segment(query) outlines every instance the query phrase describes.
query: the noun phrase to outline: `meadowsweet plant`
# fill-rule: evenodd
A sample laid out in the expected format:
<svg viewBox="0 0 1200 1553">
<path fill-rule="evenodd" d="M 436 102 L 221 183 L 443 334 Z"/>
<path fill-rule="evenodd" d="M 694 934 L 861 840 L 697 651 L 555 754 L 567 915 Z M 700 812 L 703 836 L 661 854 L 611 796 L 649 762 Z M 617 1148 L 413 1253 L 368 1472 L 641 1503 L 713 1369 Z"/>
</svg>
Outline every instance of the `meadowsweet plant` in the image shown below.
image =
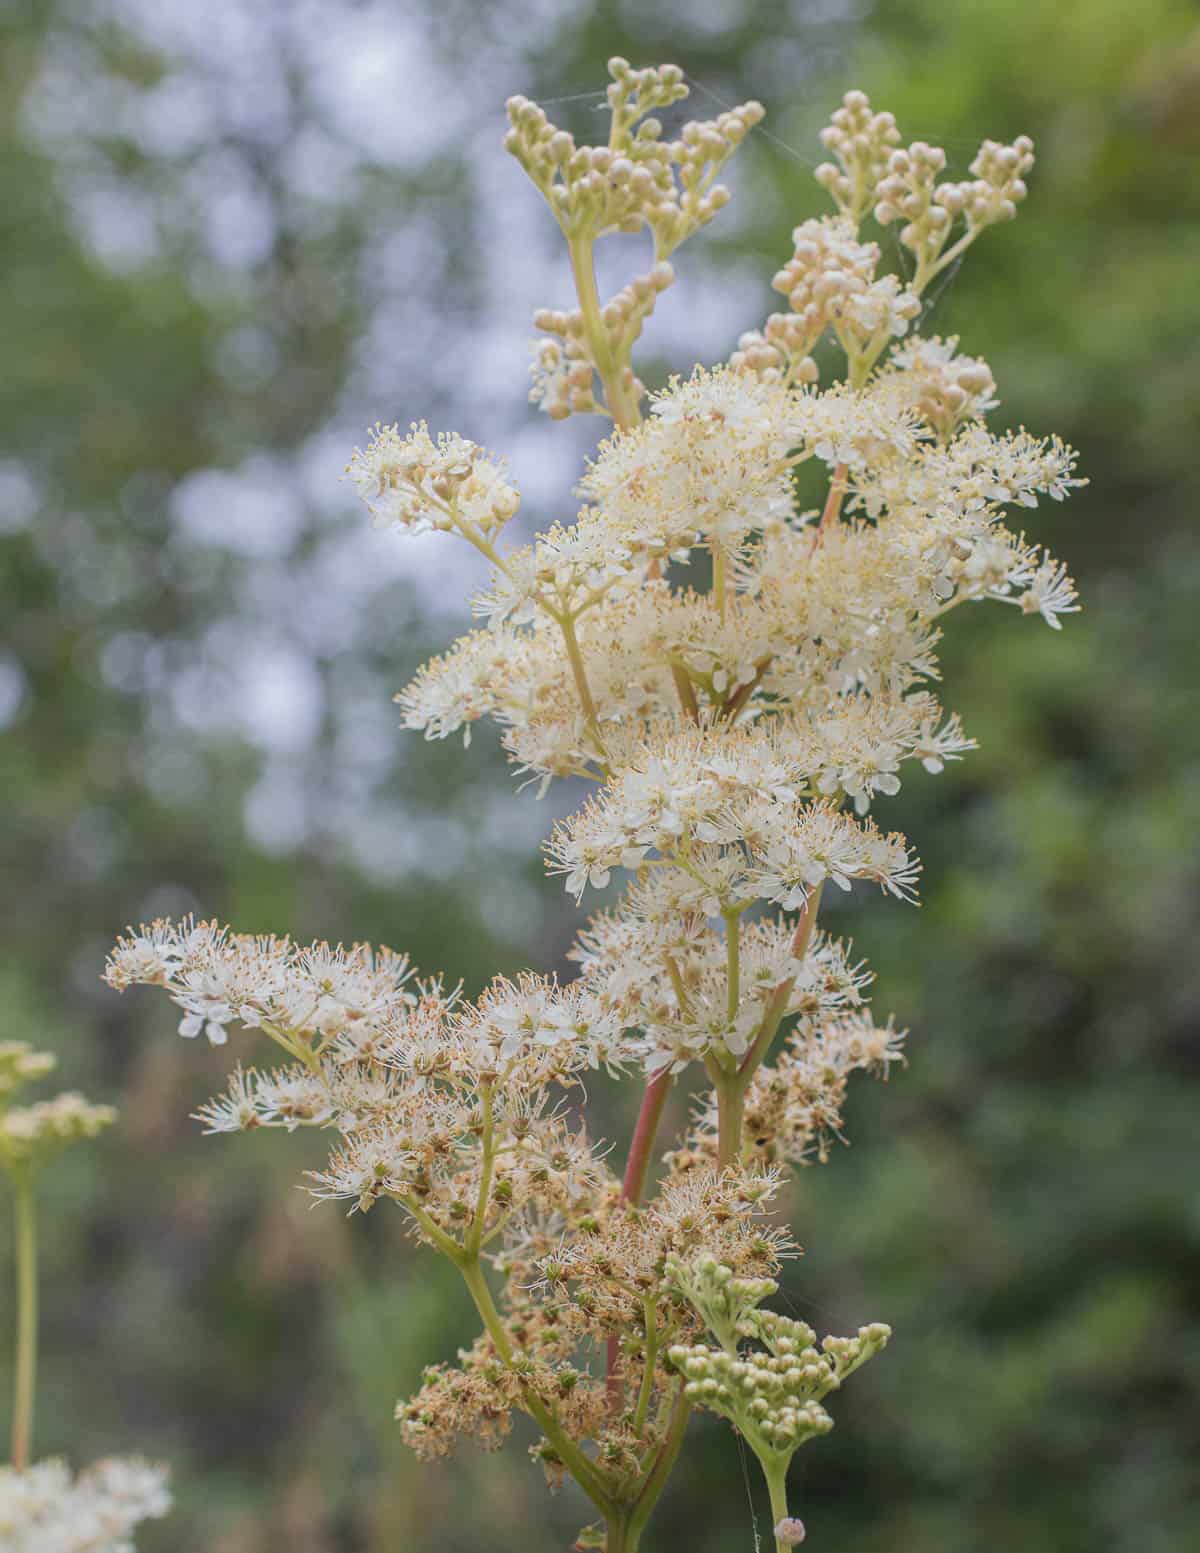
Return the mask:
<svg viewBox="0 0 1200 1553">
<path fill-rule="evenodd" d="M 729 360 L 648 391 L 633 367 L 632 347 L 674 273 L 671 256 L 728 201 L 717 174 L 764 112 L 752 102 L 668 137 L 657 115 L 688 94 L 676 67 L 638 70 L 613 59 L 608 144 L 580 145 L 531 101 L 511 99 L 507 145 L 543 196 L 565 239 L 577 298 L 572 308 L 539 310 L 531 398 L 553 419 L 591 413 L 610 423 L 578 486 L 578 512 L 515 547 L 505 541 L 520 498 L 504 462 L 458 434 L 378 424 L 348 474 L 380 527 L 455 536 L 488 559 L 492 578 L 472 603 L 483 624 L 422 670 L 398 698 L 406 725 L 433 740 L 495 722 L 513 765 L 542 791 L 557 778 L 583 779 L 591 793 L 546 841 L 546 861 L 572 901 L 620 882 L 621 890 L 577 935 L 574 979 L 498 978 L 473 1000 L 415 973 L 402 954 L 236 934 L 211 922 L 156 922 L 120 940 L 106 969 L 110 985 L 158 984 L 182 1010 L 181 1033 L 223 1044 L 232 1025 L 275 1045 L 279 1067 L 241 1066 L 199 1116 L 212 1133 L 315 1126 L 333 1142 L 309 1189 L 364 1212 L 386 1200 L 422 1248 L 452 1262 L 480 1316 L 481 1335 L 456 1363 L 434 1363 L 396 1417 L 420 1457 L 442 1456 L 461 1434 L 498 1446 L 517 1412 L 534 1419 L 537 1456 L 553 1484 L 571 1477 L 595 1509 L 576 1546 L 634 1553 L 699 1409 L 728 1420 L 763 1467 L 779 1550 L 805 1537 L 785 1487 L 793 1452 L 831 1427 L 828 1399 L 890 1336 L 881 1323 L 825 1340 L 768 1307 L 782 1262 L 796 1251 L 780 1203 L 789 1170 L 829 1154 L 852 1073 L 886 1074 L 901 1060 L 902 1032 L 870 1013 L 866 967 L 817 923 L 823 891 L 870 884 L 900 903 L 915 900 L 920 866 L 903 837 L 877 824 L 875 809 L 918 769 L 936 774 L 974 743 L 936 696 L 942 616 L 988 599 L 1059 628 L 1076 595 L 1064 568 L 1008 523 L 1008 512 L 1075 487 L 1074 454 L 1057 440 L 988 430 L 996 387 L 987 363 L 918 330 L 928 285 L 1023 200 L 1032 144 L 985 142 L 963 182 L 944 178 L 945 153 L 921 142 L 905 147 L 894 119 L 851 91 L 822 136 L 832 159 L 816 171 L 834 211 L 802 221 L 774 283 L 787 307 L 741 337 Z M 601 1070 L 643 1088 L 626 1159 L 595 1142 L 581 1115 L 582 1079 Z M 603 302 L 593 268 L 596 241 L 625 234 L 651 239 L 654 262 Z M 691 1123 L 671 1146 L 657 1134 L 671 1086 L 693 1094 Z M 884 272 L 877 229 L 898 224 L 902 272 Z M 824 477 L 821 510 L 800 510 L 801 466 Z"/>
<path fill-rule="evenodd" d="M 129 1553 L 131 1532 L 141 1521 L 165 1515 L 170 1505 L 164 1469 L 135 1458 L 101 1460 L 74 1479 L 65 1463 L 52 1459 L 31 1465 L 37 1369 L 38 1285 L 35 1183 L 41 1170 L 64 1148 L 96 1137 L 117 1119 L 113 1107 L 91 1104 L 76 1092 L 63 1092 L 51 1100 L 19 1105 L 13 1103 L 21 1089 L 53 1072 L 57 1061 L 53 1053 L 36 1051 L 23 1041 L 0 1042 L 0 1169 L 7 1177 L 13 1193 L 16 1250 L 15 1349 L 10 1465 L 0 1465 L 0 1547 L 7 1553 Z"/>
</svg>

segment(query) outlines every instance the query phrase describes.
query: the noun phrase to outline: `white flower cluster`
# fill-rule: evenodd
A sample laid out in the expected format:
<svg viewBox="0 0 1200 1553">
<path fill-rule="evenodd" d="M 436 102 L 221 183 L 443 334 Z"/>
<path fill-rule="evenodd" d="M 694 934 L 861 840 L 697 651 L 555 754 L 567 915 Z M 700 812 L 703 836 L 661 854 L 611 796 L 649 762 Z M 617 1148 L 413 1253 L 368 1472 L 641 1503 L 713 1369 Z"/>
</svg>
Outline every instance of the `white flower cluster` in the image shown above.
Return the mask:
<svg viewBox="0 0 1200 1553">
<path fill-rule="evenodd" d="M 477 445 L 454 433 L 431 438 L 425 422 L 419 422 L 403 435 L 396 425 L 374 427 L 366 450 L 355 449 L 346 473 L 371 512 L 376 527 L 397 527 L 413 533 L 472 529 L 490 540 L 519 509 L 519 494 L 508 481 L 503 465 L 491 460 Z"/>
<path fill-rule="evenodd" d="M 657 556 L 685 556 L 693 546 L 711 539 L 724 549 L 735 551 L 749 532 L 781 522 L 792 508 L 788 454 L 806 443 L 805 403 L 773 385 L 760 383 L 726 369 L 708 373 L 697 370 L 689 379 L 676 379 L 651 401 L 651 417 L 633 432 L 617 434 L 602 444 L 579 489 L 613 537 Z"/>
<path fill-rule="evenodd" d="M 160 919 L 118 940 L 106 964 L 105 981 L 118 991 L 137 983 L 163 986 L 184 1012 L 178 1032 L 189 1039 L 203 1033 L 212 1045 L 225 1045 L 230 1023 L 264 1030 L 298 1055 L 300 1050 L 323 1052 L 335 1041 L 349 1042 L 356 1051 L 378 1033 L 390 1033 L 393 1023 L 405 1020 L 419 997 L 409 985 L 414 973 L 407 957 L 364 945 L 332 948 L 324 942 L 302 947 L 285 938 L 235 934 L 213 922 L 197 922 L 190 917 L 176 923 Z"/>
<path fill-rule="evenodd" d="M 581 980 L 600 1008 L 611 1011 L 630 1028 L 627 1043 L 642 1054 L 648 1072 L 679 1071 L 714 1052 L 742 1059 L 772 1005 L 779 1019 L 797 1020 L 790 1039 L 794 1045 L 802 1039 L 807 1066 L 831 1079 L 858 1068 L 881 1071 L 886 1066 L 862 1038 L 864 1018 L 863 993 L 871 978 L 862 965 L 849 962 L 849 947 L 821 934 L 806 951 L 797 948 L 792 924 L 777 918 L 764 918 L 739 926 L 739 981 L 736 1007 L 730 1011 L 728 941 L 706 930 L 705 919 L 646 918 L 641 908 L 658 906 L 662 896 L 653 888 L 647 896 L 635 889 L 619 911 L 594 917 L 570 954 L 581 966 Z M 794 1147 L 780 1158 L 800 1158 Z"/>
<path fill-rule="evenodd" d="M 665 140 L 654 113 L 687 95 L 677 67 L 642 71 L 611 61 L 609 144 L 583 147 L 525 98 L 511 100 L 508 146 L 544 195 L 568 242 L 578 306 L 541 310 L 532 399 L 553 417 L 598 410 L 614 423 L 579 482 L 582 510 L 505 553 L 499 539 L 519 500 L 502 464 L 459 436 L 378 426 L 348 472 L 378 524 L 457 533 L 489 561 L 493 575 L 472 606 L 484 623 L 423 668 L 398 697 L 405 725 L 440 739 L 491 717 L 516 768 L 541 784 L 568 775 L 596 785 L 546 842 L 547 864 L 576 899 L 625 873 L 623 898 L 579 933 L 571 984 L 528 973 L 495 980 L 472 1002 L 416 979 L 402 955 L 233 934 L 213 923 L 155 923 L 119 941 L 105 972 L 110 985 L 158 984 L 182 1010 L 180 1033 L 222 1044 L 232 1023 L 269 1036 L 290 1059 L 276 1070 L 242 1069 L 199 1114 L 210 1132 L 325 1128 L 335 1145 L 309 1190 L 363 1212 L 387 1198 L 406 1211 L 411 1232 L 462 1270 L 486 1330 L 456 1368 L 436 1365 L 399 1417 L 422 1455 L 441 1455 L 464 1429 L 497 1443 L 519 1407 L 544 1431 L 536 1451 L 554 1480 L 568 1471 L 627 1527 L 678 1447 L 679 1398 L 730 1418 L 764 1465 L 781 1548 L 803 1539 L 781 1490 L 791 1452 L 831 1424 L 821 1400 L 888 1339 L 882 1325 L 818 1345 L 807 1326 L 758 1309 L 791 1238 L 762 1219 L 787 1168 L 829 1154 L 854 1072 L 886 1076 L 903 1058 L 904 1033 L 867 1009 L 868 972 L 816 925 L 824 890 L 866 881 L 913 901 L 920 868 L 904 838 L 871 817 L 915 766 L 936 774 L 975 745 L 936 693 L 944 618 L 961 603 L 993 599 L 1058 627 L 1078 605 L 1067 569 L 1009 524 L 1009 513 L 1076 488 L 1075 454 L 1057 439 L 988 429 L 997 387 L 987 362 L 915 332 L 926 287 L 989 226 L 1016 213 L 1033 148 L 985 142 L 965 183 L 939 182 L 946 154 L 920 142 L 903 149 L 894 119 L 850 92 L 822 138 L 832 159 L 816 172 L 837 213 L 801 222 L 774 284 L 789 306 L 743 338 L 728 365 L 672 378 L 643 414 L 631 349 L 673 271 L 665 258 L 726 201 L 715 174 L 762 114 L 752 103 Z M 568 1106 L 593 1071 L 648 1079 L 624 1175 L 618 1178 Z M 594 240 L 645 228 L 655 237 L 655 265 L 603 304 L 595 282 Z M 677 1148 L 662 1156 L 655 1137 L 672 1076 L 702 1068 L 710 1081 Z M 882 247 L 861 231 L 870 211 L 916 258 L 910 276 L 881 273 Z M 844 355 L 843 378 L 818 391 L 818 352 Z M 801 510 L 798 489 L 821 474 L 820 510 Z M 640 1200 L 657 1165 L 666 1171 L 656 1202 Z M 505 1285 L 494 1298 L 482 1266 L 490 1259 Z M 603 1351 L 603 1367 L 577 1368 L 587 1346 Z"/>
<path fill-rule="evenodd" d="M 936 677 L 936 623 L 948 608 L 974 598 L 1008 601 L 1052 620 L 1073 607 L 1073 588 L 1062 567 L 1004 525 L 1005 508 L 1031 506 L 1040 492 L 1059 500 L 1076 484 L 1071 449 L 1021 433 L 995 436 L 976 421 L 991 400 L 991 377 L 984 365 L 935 340 L 903 349 L 868 388 L 801 392 L 725 370 L 676 382 L 657 398 L 648 422 L 603 444 L 580 489 L 590 504 L 571 529 L 555 528 L 508 558 L 476 605 L 493 629 L 464 637 L 450 652 L 428 664 L 399 697 L 406 725 L 437 739 L 490 715 L 505 728 L 505 745 L 518 767 L 545 777 L 599 771 L 597 743 L 653 741 L 705 710 L 742 722 L 786 715 L 832 732 L 838 717 L 861 729 L 863 709 L 841 704 L 847 694 L 907 696 L 916 682 Z M 845 510 L 870 520 L 818 524 L 794 514 L 790 470 L 811 457 L 841 475 Z M 712 595 L 669 585 L 654 570 L 691 559 L 699 548 L 721 558 L 730 579 L 718 608 Z M 876 725 L 914 720 L 891 704 L 876 709 Z M 918 720 L 937 726 L 942 716 L 925 689 Z M 953 418 L 958 428 L 948 440 L 934 440 Z M 581 664 L 591 705 L 580 699 Z M 577 662 L 563 634 L 572 631 Z"/>
<path fill-rule="evenodd" d="M 745 1129 L 753 1144 L 753 1157 L 762 1164 L 789 1166 L 828 1161 L 833 1141 L 844 1141 L 841 1115 L 851 1074 L 861 1071 L 887 1080 L 892 1065 L 904 1063 L 904 1034 L 890 1021 L 878 1025 L 867 1007 L 813 1007 L 813 994 L 801 978 L 788 999 L 788 1012 L 797 1015 L 776 1060 L 757 1067 L 745 1098 Z M 671 1159 L 680 1169 L 715 1160 L 719 1144 L 720 1118 L 715 1097 L 709 1095 L 697 1107 L 693 1127 Z"/>
<path fill-rule="evenodd" d="M 806 763 L 789 755 L 784 737 L 769 738 L 750 728 L 706 739 L 704 732 L 681 733 L 634 753 L 596 796 L 557 828 L 548 848 L 552 871 L 566 874 L 565 888 L 579 899 L 587 886 L 604 887 L 615 868 L 638 872 L 647 863 L 656 868 L 655 887 L 669 913 L 690 912 L 712 917 L 762 900 L 795 910 L 827 879 L 847 891 L 854 879 L 870 879 L 901 899 L 913 899 L 918 868 L 899 835 L 883 835 L 871 824 L 852 820 L 827 801 L 801 802 L 811 788 Z"/>
<path fill-rule="evenodd" d="M 165 1469 L 137 1458 L 101 1460 L 75 1477 L 61 1460 L 45 1460 L 22 1472 L 0 1465 L 0 1547 L 7 1553 L 134 1553 L 133 1533 L 140 1523 L 165 1516 L 171 1507 Z"/>
</svg>

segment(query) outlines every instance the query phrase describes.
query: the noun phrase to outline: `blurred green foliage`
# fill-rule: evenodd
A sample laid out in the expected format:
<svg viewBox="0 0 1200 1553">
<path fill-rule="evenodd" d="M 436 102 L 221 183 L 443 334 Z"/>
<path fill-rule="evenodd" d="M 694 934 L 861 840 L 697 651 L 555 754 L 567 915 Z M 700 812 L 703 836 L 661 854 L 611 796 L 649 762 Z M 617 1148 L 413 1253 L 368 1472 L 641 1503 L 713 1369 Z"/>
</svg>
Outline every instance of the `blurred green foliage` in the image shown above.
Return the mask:
<svg viewBox="0 0 1200 1553">
<path fill-rule="evenodd" d="M 878 969 L 878 1002 L 912 1027 L 911 1068 L 853 1098 L 846 1149 L 800 1178 L 795 1215 L 806 1250 L 786 1293 L 821 1328 L 885 1318 L 898 1336 L 840 1402 L 836 1432 L 799 1457 L 796 1498 L 817 1547 L 919 1553 L 1184 1553 L 1200 1546 L 1200 1216 L 1196 1164 L 1200 774 L 1200 542 L 1195 523 L 1200 402 L 1200 20 L 1182 1 L 895 0 L 868 12 L 771 0 L 753 6 L 546 6 L 542 39 L 506 90 L 562 95 L 596 85 L 608 54 L 676 59 L 709 94 L 762 97 L 772 116 L 735 173 L 736 206 L 706 237 L 708 263 L 762 273 L 762 312 L 792 225 L 818 207 L 815 132 L 845 87 L 856 84 L 964 166 L 980 136 L 1035 135 L 1040 162 L 1018 224 L 986 236 L 925 323 L 989 358 L 1001 387 L 1001 420 L 1059 432 L 1078 446 L 1092 486 L 1032 525 L 1076 570 L 1087 608 L 1059 637 L 996 610 L 953 621 L 946 692 L 983 748 L 946 777 L 909 786 L 888 814 L 925 859 L 923 909 L 854 903 L 837 915 Z M 391 1407 L 427 1362 L 468 1338 L 471 1323 L 449 1275 L 408 1255 L 394 1220 L 309 1212 L 292 1185 L 313 1155 L 306 1139 L 201 1141 L 185 1114 L 219 1083 L 224 1057 L 175 1042 L 161 1006 L 104 994 L 96 981 L 107 941 L 130 917 L 194 906 L 249 928 L 394 942 L 473 987 L 496 968 L 551 964 L 570 930 L 559 895 L 506 925 L 503 887 L 481 888 L 491 848 L 526 894 L 543 886 L 478 817 L 506 782 L 493 749 L 397 745 L 378 787 L 400 827 L 456 826 L 470 841 L 453 876 L 370 871 L 323 815 L 327 769 L 345 758 L 332 711 L 303 758 L 309 809 L 296 845 L 265 847 L 242 822 L 268 756 L 243 736 L 183 719 L 170 690 L 260 563 L 169 524 L 171 490 L 190 473 L 265 453 L 287 464 L 343 405 L 366 315 L 355 277 L 381 220 L 402 240 L 420 210 L 448 233 L 470 232 L 470 187 L 456 152 L 399 170 L 379 158 L 314 213 L 275 171 L 285 144 L 321 111 L 295 70 L 275 142 L 228 135 L 271 212 L 271 242 L 234 276 L 205 270 L 186 153 L 150 155 L 101 119 L 65 151 L 32 132 L 24 104 L 52 49 L 85 47 L 112 78 L 145 90 L 169 69 L 123 9 L 9 3 L 0 130 L 3 377 L 0 381 L 0 665 L 15 708 L 1 739 L 4 1034 L 60 1048 L 66 1079 L 122 1106 L 120 1134 L 70 1158 L 45 1182 L 45 1348 L 40 1445 L 78 1459 L 139 1447 L 173 1460 L 180 1507 L 144 1546 L 221 1553 L 563 1548 L 584 1516 L 569 1496 L 550 1502 L 520 1449 L 417 1471 L 388 1429 Z M 329 706 L 393 689 L 445 631 L 403 581 L 373 594 L 344 641 L 314 654 Z M 753 1512 L 735 1444 L 714 1424 L 700 1424 L 650 1545 L 716 1553 L 754 1546 Z M 103 170 L 173 215 L 166 240 L 139 262 L 106 263 L 81 234 L 70 190 Z M 440 58 L 486 44 L 497 17 L 459 0 L 421 14 Z M 481 282 L 461 243 L 447 266 L 447 312 L 470 315 Z M 230 368 L 246 329 L 270 340 L 267 368 Z M 321 546 L 328 522 L 307 511 L 292 553 L 298 567 Z M 119 673 L 134 647 L 156 674 Z"/>
</svg>

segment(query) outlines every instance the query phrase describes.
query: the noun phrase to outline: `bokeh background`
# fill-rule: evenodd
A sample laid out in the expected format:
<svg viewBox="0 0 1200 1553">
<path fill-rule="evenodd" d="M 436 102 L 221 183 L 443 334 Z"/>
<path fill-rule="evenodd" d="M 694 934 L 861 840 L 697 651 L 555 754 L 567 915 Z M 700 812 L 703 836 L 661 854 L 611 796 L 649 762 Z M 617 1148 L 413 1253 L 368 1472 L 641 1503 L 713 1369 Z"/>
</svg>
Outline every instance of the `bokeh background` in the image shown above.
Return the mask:
<svg viewBox="0 0 1200 1553">
<path fill-rule="evenodd" d="M 404 1455 L 389 1416 L 425 1363 L 469 1338 L 470 1316 L 449 1272 L 407 1250 L 397 1213 L 348 1220 L 294 1190 L 316 1138 L 202 1139 L 187 1113 L 221 1083 L 223 1055 L 176 1040 L 170 1009 L 150 994 L 116 998 L 97 981 L 109 939 L 129 921 L 193 909 L 251 930 L 390 942 L 475 989 L 496 969 L 558 966 L 575 918 L 535 846 L 569 796 L 518 796 L 488 735 L 467 752 L 402 734 L 389 695 L 462 626 L 472 571 L 459 552 L 371 533 L 338 476 L 369 421 L 424 415 L 507 452 L 538 522 L 573 514 L 568 490 L 595 424 L 549 425 L 524 403 L 530 311 L 570 296 L 555 228 L 500 143 L 507 94 L 568 99 L 550 112 L 584 134 L 609 54 L 685 67 L 699 114 L 753 94 L 770 116 L 730 169 L 735 203 L 679 256 L 680 284 L 650 328 L 641 359 L 651 380 L 722 354 L 772 306 L 769 284 L 795 222 L 819 210 L 817 129 L 851 84 L 965 166 L 981 136 L 1035 135 L 1041 158 L 1018 223 L 986 235 L 925 323 L 990 359 L 1001 387 L 1000 422 L 1060 432 L 1079 447 L 1091 487 L 1029 522 L 1074 568 L 1087 602 L 1060 637 L 1002 611 L 970 611 L 949 630 L 947 695 L 984 747 L 941 779 L 910 783 L 888 813 L 926 860 L 924 909 L 855 900 L 838 917 L 879 970 L 878 1003 L 912 1029 L 910 1069 L 853 1095 L 846 1148 L 799 1180 L 794 1211 L 806 1249 L 787 1297 L 822 1329 L 886 1318 L 897 1339 L 839 1400 L 837 1430 L 798 1457 L 795 1498 L 817 1548 L 865 1553 L 1183 1553 L 1200 1547 L 1200 1207 L 1196 1159 L 1200 781 L 1200 476 L 1200 11 L 1181 0 L 654 0 L 397 0 L 5 0 L 0 140 L 0 821 L 2 1033 L 59 1048 L 65 1079 L 121 1106 L 123 1126 L 45 1179 L 45 1348 L 39 1446 L 74 1458 L 144 1448 L 173 1462 L 179 1507 L 143 1544 L 177 1553 L 551 1553 L 590 1516 L 569 1492 L 551 1501 L 521 1445 L 422 1469 Z M 749 1553 L 768 1522 L 729 1435 L 708 1421 L 647 1539 L 650 1552 Z M 608 1130 L 620 1133 L 631 1094 L 599 1088 Z M 0 1313 L 8 1311 L 8 1235 L 0 1252 Z"/>
</svg>

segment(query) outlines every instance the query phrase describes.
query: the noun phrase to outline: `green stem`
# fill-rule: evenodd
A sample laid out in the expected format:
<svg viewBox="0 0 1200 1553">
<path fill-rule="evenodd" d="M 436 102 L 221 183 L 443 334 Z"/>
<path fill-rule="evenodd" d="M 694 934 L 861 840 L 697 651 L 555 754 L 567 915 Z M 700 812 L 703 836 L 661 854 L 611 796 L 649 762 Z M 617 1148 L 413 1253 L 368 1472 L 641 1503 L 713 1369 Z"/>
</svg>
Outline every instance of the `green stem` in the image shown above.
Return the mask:
<svg viewBox="0 0 1200 1553">
<path fill-rule="evenodd" d="M 773 1527 L 778 1526 L 780 1522 L 789 1518 L 786 1483 L 789 1460 L 773 1461 L 769 1464 L 760 1457 L 760 1461 L 769 1492 Z M 775 1540 L 776 1553 L 790 1553 L 788 1546 L 777 1539 Z"/>
<path fill-rule="evenodd" d="M 597 710 L 586 675 L 586 671 L 572 615 L 565 611 L 553 614 L 562 633 L 570 665 L 588 729 L 602 762 L 607 763 L 607 755 L 600 730 Z"/>
<path fill-rule="evenodd" d="M 476 1256 L 463 1256 L 457 1264 L 490 1338 L 504 1363 L 511 1366 L 513 1359 L 512 1346 L 487 1282 L 480 1259 Z"/>
<path fill-rule="evenodd" d="M 650 1299 L 646 1299 L 643 1306 L 646 1326 L 646 1339 L 643 1376 L 635 1411 L 634 1428 L 640 1435 L 645 1425 L 651 1399 L 658 1351 L 658 1334 L 655 1319 L 654 1302 Z"/>
<path fill-rule="evenodd" d="M 739 1070 L 741 1081 L 748 1086 L 753 1074 L 764 1059 L 785 1014 L 796 979 L 791 977 L 778 984 L 767 1006 L 760 1028 Z M 823 885 L 818 885 L 804 906 L 792 940 L 792 953 L 799 960 L 804 960 L 814 936 Z"/>
<path fill-rule="evenodd" d="M 672 955 L 668 953 L 663 957 L 677 1000 L 680 1013 L 686 1017 L 691 1017 L 691 1004 L 678 964 Z"/>
<path fill-rule="evenodd" d="M 908 288 L 920 296 L 928 283 L 964 253 L 978 235 L 982 228 L 974 227 L 968 229 L 951 247 L 943 252 L 934 261 L 927 263 L 922 259 L 913 278 Z"/>
<path fill-rule="evenodd" d="M 594 1465 L 565 1432 L 553 1412 L 529 1386 L 523 1386 L 525 1406 L 565 1466 L 589 1498 L 607 1519 L 612 1509 L 612 1503 L 603 1480 Z M 503 1362 L 511 1368 L 514 1361 L 513 1348 L 485 1277 L 479 1256 L 464 1255 L 455 1260 L 486 1330 Z"/>
<path fill-rule="evenodd" d="M 585 332 L 594 364 L 602 382 L 606 403 L 617 427 L 625 431 L 638 424 L 641 417 L 636 401 L 625 382 L 624 375 L 628 362 L 620 360 L 611 349 L 606 329 L 600 314 L 600 305 L 595 276 L 593 258 L 594 239 L 591 233 L 571 238 L 567 244 Z"/>
<path fill-rule="evenodd" d="M 503 574 L 507 576 L 511 574 L 509 565 L 475 524 L 465 517 L 455 509 L 449 509 L 461 535 L 470 543 Z"/>
<path fill-rule="evenodd" d="M 412 1215 L 433 1246 L 458 1266 L 463 1255 L 463 1248 L 455 1239 L 440 1228 L 432 1217 L 416 1203 L 412 1197 L 398 1195 L 396 1200 Z"/>
<path fill-rule="evenodd" d="M 713 592 L 721 621 L 725 620 L 727 605 L 727 564 L 724 552 L 715 542 L 711 548 L 713 568 Z"/>
<path fill-rule="evenodd" d="M 606 1521 L 605 1553 L 635 1553 L 638 1539 L 636 1535 L 631 1536 L 628 1511 L 614 1509 Z"/>
<path fill-rule="evenodd" d="M 38 1325 L 38 1298 L 36 1220 L 32 1173 L 26 1169 L 14 1173 L 16 1250 L 16 1356 L 12 1432 L 12 1465 L 19 1472 L 26 1471 L 31 1455 L 37 1360 Z"/>
<path fill-rule="evenodd" d="M 737 1014 L 740 998 L 740 909 L 734 908 L 723 912 L 726 931 L 727 987 L 727 1017 L 731 1025 Z"/>
<path fill-rule="evenodd" d="M 676 1396 L 667 1434 L 629 1516 L 627 1538 L 621 1553 L 636 1553 L 641 1533 L 660 1497 L 681 1450 L 691 1408 L 684 1398 L 682 1384 Z"/>
<path fill-rule="evenodd" d="M 700 719 L 699 709 L 692 681 L 685 668 L 672 659 L 669 665 L 677 694 L 682 708 L 692 721 L 698 723 Z"/>
<path fill-rule="evenodd" d="M 493 1095 L 491 1085 L 486 1083 L 481 1086 L 482 1122 L 481 1152 L 482 1162 L 475 1217 L 465 1241 L 465 1248 L 468 1254 L 477 1257 L 481 1247 L 494 1169 L 495 1153 L 494 1144 Z"/>
<path fill-rule="evenodd" d="M 717 1078 L 716 1087 L 718 1103 L 718 1168 L 723 1170 L 738 1163 L 741 1155 L 741 1141 L 746 1086 L 737 1074 L 722 1074 Z"/>
</svg>

